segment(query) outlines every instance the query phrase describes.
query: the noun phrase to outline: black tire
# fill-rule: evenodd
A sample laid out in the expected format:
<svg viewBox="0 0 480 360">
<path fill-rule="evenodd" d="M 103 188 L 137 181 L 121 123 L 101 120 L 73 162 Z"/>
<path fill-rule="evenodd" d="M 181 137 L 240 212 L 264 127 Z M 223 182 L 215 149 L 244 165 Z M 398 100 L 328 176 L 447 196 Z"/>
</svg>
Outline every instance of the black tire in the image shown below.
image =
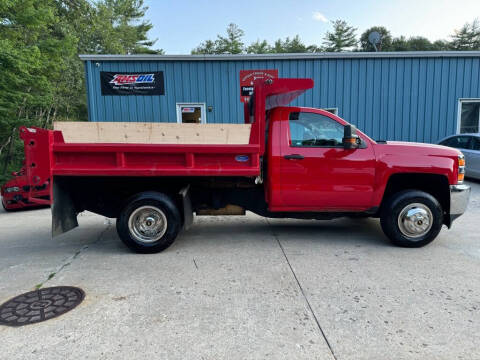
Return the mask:
<svg viewBox="0 0 480 360">
<path fill-rule="evenodd" d="M 139 253 L 157 253 L 169 247 L 175 240 L 181 228 L 181 217 L 177 207 L 170 197 L 162 193 L 154 192 L 143 192 L 132 197 L 122 211 L 117 219 L 116 224 L 117 232 L 122 242 L 132 250 Z M 160 228 L 165 230 L 159 232 L 161 237 L 150 242 L 146 242 L 141 240 L 138 231 L 136 236 L 135 230 L 130 230 L 129 221 L 133 213 L 132 223 L 135 223 L 135 213 L 143 210 L 140 208 L 146 208 L 146 212 L 153 210 L 154 217 L 158 214 L 157 218 L 166 219 L 166 227 L 162 226 Z M 133 226 L 134 229 L 138 229 L 138 226 Z M 165 221 L 160 221 L 163 225 Z M 156 211 L 155 209 L 160 210 L 160 212 Z M 141 223 L 146 225 L 146 222 Z M 156 223 L 158 219 L 153 222 Z"/>
<path fill-rule="evenodd" d="M 405 190 L 390 196 L 382 207 L 380 218 L 382 228 L 386 236 L 390 239 L 393 244 L 403 247 L 416 248 L 427 245 L 435 239 L 441 230 L 443 223 L 443 211 L 440 204 L 435 197 L 425 192 L 416 190 Z M 406 229 L 405 222 L 400 221 L 399 217 L 404 209 L 408 206 L 415 203 L 422 204 L 430 210 L 430 214 L 428 214 L 428 210 L 424 209 L 432 221 L 428 222 L 432 224 L 430 228 L 426 227 L 424 235 L 423 233 L 408 236 L 404 233 L 409 230 Z M 419 226 L 425 226 L 425 219 L 419 219 Z M 403 233 L 400 227 L 403 226 Z"/>
</svg>

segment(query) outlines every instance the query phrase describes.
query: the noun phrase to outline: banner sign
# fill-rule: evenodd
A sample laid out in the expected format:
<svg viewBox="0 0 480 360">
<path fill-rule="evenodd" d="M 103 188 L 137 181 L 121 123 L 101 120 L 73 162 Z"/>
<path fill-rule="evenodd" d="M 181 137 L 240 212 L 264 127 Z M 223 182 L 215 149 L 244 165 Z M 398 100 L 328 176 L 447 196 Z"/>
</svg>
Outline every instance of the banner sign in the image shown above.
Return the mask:
<svg viewBox="0 0 480 360">
<path fill-rule="evenodd" d="M 163 72 L 103 72 L 100 73 L 102 95 L 165 95 Z"/>
<path fill-rule="evenodd" d="M 245 103 L 249 101 L 249 99 L 253 92 L 253 88 L 254 80 L 259 79 L 273 79 L 278 78 L 278 69 L 271 69 L 269 70 L 240 70 L 240 100 Z"/>
</svg>

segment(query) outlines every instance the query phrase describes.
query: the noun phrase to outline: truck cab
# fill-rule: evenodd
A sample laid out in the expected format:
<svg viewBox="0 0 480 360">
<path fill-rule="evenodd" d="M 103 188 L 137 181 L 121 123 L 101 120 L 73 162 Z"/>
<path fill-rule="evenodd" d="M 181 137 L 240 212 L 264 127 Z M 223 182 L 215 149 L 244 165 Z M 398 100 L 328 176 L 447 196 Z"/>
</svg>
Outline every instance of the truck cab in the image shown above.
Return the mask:
<svg viewBox="0 0 480 360">
<path fill-rule="evenodd" d="M 372 140 L 357 130 L 355 146 L 347 149 L 344 144 L 345 128 L 349 123 L 331 113 L 320 109 L 293 107 L 280 107 L 272 110 L 270 116 L 271 126 L 267 155 L 269 159 L 268 173 L 269 205 L 271 211 L 307 211 L 322 212 L 343 211 L 347 212 L 360 211 L 367 211 L 373 207 L 373 194 L 375 187 L 375 155 Z"/>
</svg>

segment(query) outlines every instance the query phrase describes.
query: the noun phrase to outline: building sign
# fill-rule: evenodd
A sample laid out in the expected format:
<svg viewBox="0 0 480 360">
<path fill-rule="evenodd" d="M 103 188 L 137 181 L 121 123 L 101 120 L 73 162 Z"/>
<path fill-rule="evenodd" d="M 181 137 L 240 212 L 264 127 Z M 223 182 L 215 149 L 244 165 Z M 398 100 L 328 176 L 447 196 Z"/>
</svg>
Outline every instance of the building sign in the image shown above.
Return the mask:
<svg viewBox="0 0 480 360">
<path fill-rule="evenodd" d="M 102 72 L 100 74 L 102 95 L 165 95 L 163 72 L 124 72 L 120 73 L 112 72 Z"/>
<path fill-rule="evenodd" d="M 240 96 L 241 102 L 248 102 L 249 99 L 253 92 L 253 88 L 254 80 L 259 79 L 273 79 L 278 78 L 278 69 L 271 69 L 269 70 L 240 70 Z"/>
</svg>

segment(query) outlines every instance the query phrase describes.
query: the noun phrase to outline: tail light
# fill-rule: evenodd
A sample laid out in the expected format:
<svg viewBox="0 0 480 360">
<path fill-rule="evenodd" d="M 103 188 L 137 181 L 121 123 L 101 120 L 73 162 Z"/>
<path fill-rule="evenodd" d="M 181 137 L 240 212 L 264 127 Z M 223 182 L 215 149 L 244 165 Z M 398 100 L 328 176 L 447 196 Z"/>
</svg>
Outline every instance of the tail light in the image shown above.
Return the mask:
<svg viewBox="0 0 480 360">
<path fill-rule="evenodd" d="M 457 183 L 459 184 L 463 183 L 464 178 L 465 174 L 465 159 L 463 154 L 462 154 L 458 156 L 458 176 Z"/>
</svg>

